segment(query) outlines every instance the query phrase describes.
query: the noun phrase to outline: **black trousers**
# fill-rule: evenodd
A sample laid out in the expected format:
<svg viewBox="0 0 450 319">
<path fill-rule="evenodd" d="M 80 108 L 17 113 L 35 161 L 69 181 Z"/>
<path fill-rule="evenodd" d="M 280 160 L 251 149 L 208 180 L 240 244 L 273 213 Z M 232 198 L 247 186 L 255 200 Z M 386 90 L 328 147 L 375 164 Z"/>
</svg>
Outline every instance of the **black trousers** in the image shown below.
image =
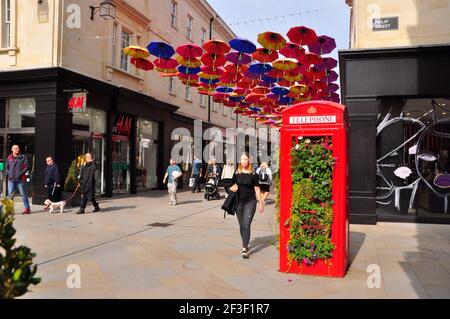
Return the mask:
<svg viewBox="0 0 450 319">
<path fill-rule="evenodd" d="M 241 236 L 243 247 L 247 248 L 250 240 L 251 231 L 250 229 L 252 221 L 256 211 L 256 199 L 243 202 L 239 202 L 236 211 L 236 215 L 239 223 Z"/>
<path fill-rule="evenodd" d="M 47 198 L 49 199 L 53 202 L 60 202 L 61 200 L 61 188 L 59 187 L 54 186 L 54 184 L 48 184 L 47 187 Z"/>
<path fill-rule="evenodd" d="M 81 206 L 80 208 L 84 210 L 85 209 L 88 202 L 89 201 L 91 201 L 94 207 L 95 208 L 99 207 L 98 203 L 96 202 L 95 195 L 95 189 L 93 188 L 89 190 L 86 190 L 88 191 L 83 190 L 81 202 Z"/>
<path fill-rule="evenodd" d="M 199 174 L 194 174 L 193 176 L 195 180 L 194 182 L 194 186 L 192 191 L 195 192 L 196 188 L 197 189 L 199 193 L 201 191 L 200 182 L 200 178 Z"/>
</svg>

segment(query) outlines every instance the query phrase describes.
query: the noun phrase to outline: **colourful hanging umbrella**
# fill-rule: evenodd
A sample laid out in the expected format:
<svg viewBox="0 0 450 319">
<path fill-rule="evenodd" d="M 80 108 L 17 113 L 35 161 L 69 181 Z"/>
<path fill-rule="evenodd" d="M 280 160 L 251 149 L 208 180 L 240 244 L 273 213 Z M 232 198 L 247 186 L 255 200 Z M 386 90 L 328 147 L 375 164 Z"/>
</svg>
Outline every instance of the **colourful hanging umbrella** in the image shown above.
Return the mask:
<svg viewBox="0 0 450 319">
<path fill-rule="evenodd" d="M 237 95 L 244 96 L 244 97 L 251 91 L 246 88 L 238 87 L 235 88 L 233 93 Z"/>
<path fill-rule="evenodd" d="M 275 83 L 279 81 L 279 79 L 270 77 L 266 75 L 262 75 L 261 78 L 262 81 L 268 83 Z"/>
<path fill-rule="evenodd" d="M 279 86 L 273 88 L 272 87 L 271 92 L 277 95 L 286 95 L 290 92 L 288 88 Z"/>
<path fill-rule="evenodd" d="M 189 68 L 182 65 L 177 68 L 180 73 L 189 74 L 196 74 L 200 72 L 202 70 L 199 68 Z"/>
<path fill-rule="evenodd" d="M 319 80 L 325 77 L 326 75 L 325 71 L 322 71 L 318 69 L 315 67 L 311 67 L 309 71 L 306 74 L 305 72 L 305 77 L 306 77 L 311 81 Z"/>
<path fill-rule="evenodd" d="M 207 52 L 208 53 L 204 53 L 201 58 L 201 62 L 206 66 L 213 67 L 220 67 L 224 65 L 227 61 L 225 56 Z"/>
<path fill-rule="evenodd" d="M 218 87 L 216 88 L 216 92 L 225 93 L 229 93 L 233 92 L 233 89 L 229 87 L 223 86 Z"/>
<path fill-rule="evenodd" d="M 252 93 L 257 94 L 266 94 L 270 92 L 270 89 L 266 87 L 258 86 L 252 89 Z"/>
<path fill-rule="evenodd" d="M 313 53 L 305 53 L 302 58 L 301 62 L 306 65 L 316 64 L 320 64 L 322 61 L 322 60 L 317 54 Z"/>
<path fill-rule="evenodd" d="M 178 76 L 180 80 L 186 80 L 193 81 L 195 80 L 197 82 L 199 78 L 198 75 L 194 74 L 181 73 L 180 72 Z"/>
<path fill-rule="evenodd" d="M 217 79 L 213 79 L 203 78 L 200 77 L 200 82 L 210 85 L 214 85 L 218 83 L 221 80 Z"/>
<path fill-rule="evenodd" d="M 142 58 L 131 58 L 130 63 L 134 65 L 136 68 L 141 69 L 145 71 L 149 71 L 153 69 L 154 67 L 153 63 L 150 61 L 146 59 Z"/>
<path fill-rule="evenodd" d="M 246 96 L 244 101 L 251 104 L 255 104 L 259 102 L 264 96 L 263 94 L 259 94 L 251 93 Z"/>
<path fill-rule="evenodd" d="M 221 76 L 222 75 L 214 74 L 208 74 L 203 72 L 199 72 L 197 75 L 201 78 L 218 80 Z"/>
<path fill-rule="evenodd" d="M 164 69 L 174 69 L 178 66 L 178 62 L 174 59 L 170 58 L 159 58 L 154 61 L 154 65 L 159 68 Z"/>
<path fill-rule="evenodd" d="M 283 55 L 288 58 L 293 58 L 298 59 L 305 53 L 305 49 L 298 45 L 298 44 L 290 42 L 286 44 L 285 48 L 281 49 L 279 52 Z"/>
<path fill-rule="evenodd" d="M 145 48 L 139 46 L 133 45 L 131 46 L 129 46 L 123 49 L 124 54 L 125 54 L 133 58 L 137 58 L 144 59 L 150 56 L 150 55 L 149 51 Z"/>
<path fill-rule="evenodd" d="M 232 64 L 226 64 L 224 68 L 227 73 L 233 74 L 237 74 L 246 72 L 248 70 L 248 66 L 244 64 L 236 64 L 230 63 Z"/>
<path fill-rule="evenodd" d="M 201 72 L 203 72 L 205 74 L 210 75 L 219 76 L 219 77 L 223 75 L 225 71 L 221 68 L 215 68 L 206 66 L 202 66 L 204 67 L 201 67 Z"/>
<path fill-rule="evenodd" d="M 279 50 L 285 47 L 286 43 L 286 41 L 281 34 L 274 32 L 269 31 L 259 34 L 257 40 L 259 44 L 260 44 L 266 49 L 274 51 Z"/>
<path fill-rule="evenodd" d="M 272 66 L 270 64 L 266 63 L 254 63 L 250 65 L 248 71 L 255 74 L 263 74 L 268 72 L 272 70 Z"/>
<path fill-rule="evenodd" d="M 245 53 L 235 52 L 231 52 L 226 55 L 227 62 L 228 61 L 232 63 L 241 65 L 250 63 L 252 59 L 251 56 Z"/>
<path fill-rule="evenodd" d="M 329 83 L 328 86 L 328 91 L 333 93 L 339 90 L 339 85 L 335 83 Z"/>
<path fill-rule="evenodd" d="M 291 42 L 301 45 L 301 46 L 310 44 L 314 43 L 317 39 L 317 35 L 314 30 L 311 29 L 304 26 L 297 26 L 299 27 L 294 27 L 289 30 L 287 34 L 288 37 Z"/>
<path fill-rule="evenodd" d="M 277 51 L 274 51 L 263 48 L 259 48 L 253 53 L 252 54 L 252 58 L 257 61 L 264 63 L 271 62 L 275 61 L 279 56 Z"/>
<path fill-rule="evenodd" d="M 151 42 L 147 47 L 149 53 L 159 58 L 162 58 L 167 59 L 171 57 L 175 54 L 175 52 L 172 46 L 163 42 Z"/>
<path fill-rule="evenodd" d="M 272 64 L 273 68 L 280 70 L 291 70 L 297 67 L 297 65 L 298 61 L 294 59 L 290 58 L 286 58 L 282 59 L 279 59 L 273 62 Z"/>
<path fill-rule="evenodd" d="M 324 57 L 323 59 L 322 57 L 322 62 L 319 64 L 314 65 L 319 68 L 321 68 L 329 70 L 334 69 L 336 66 L 337 68 L 338 61 L 331 57 Z"/>
<path fill-rule="evenodd" d="M 241 53 L 244 53 L 251 54 L 256 51 L 256 46 L 250 41 L 246 39 L 238 38 L 236 38 L 229 41 L 230 46 L 235 50 Z"/>
<path fill-rule="evenodd" d="M 328 70 L 325 72 L 326 76 L 326 81 L 329 82 L 335 82 L 338 78 L 338 74 L 333 70 Z"/>
<path fill-rule="evenodd" d="M 230 47 L 226 42 L 219 40 L 210 40 L 205 42 L 204 42 L 202 46 L 204 50 L 210 53 L 218 55 L 224 55 L 230 51 Z"/>
<path fill-rule="evenodd" d="M 290 89 L 291 92 L 299 94 L 306 94 L 308 91 L 309 90 L 307 86 L 305 85 L 297 84 L 293 86 Z"/>
<path fill-rule="evenodd" d="M 187 58 L 193 58 L 200 57 L 203 53 L 203 49 L 200 47 L 194 44 L 184 44 L 186 45 L 182 45 L 177 48 L 176 51 L 179 55 L 184 57 Z"/>
<path fill-rule="evenodd" d="M 198 67 L 203 63 L 197 58 L 185 58 L 181 56 L 177 56 L 176 59 L 177 62 L 181 65 L 186 66 L 184 67 L 194 68 Z"/>
<path fill-rule="evenodd" d="M 319 36 L 315 42 L 308 44 L 309 51 L 316 54 L 321 55 L 331 53 L 336 47 L 336 43 L 334 39 L 328 36 L 324 35 L 320 36 Z"/>
<path fill-rule="evenodd" d="M 163 68 L 157 67 L 154 68 L 159 72 L 162 73 L 167 76 L 177 76 L 178 74 L 178 70 L 176 68 L 172 69 Z M 162 74 L 161 76 L 163 76 Z"/>
</svg>

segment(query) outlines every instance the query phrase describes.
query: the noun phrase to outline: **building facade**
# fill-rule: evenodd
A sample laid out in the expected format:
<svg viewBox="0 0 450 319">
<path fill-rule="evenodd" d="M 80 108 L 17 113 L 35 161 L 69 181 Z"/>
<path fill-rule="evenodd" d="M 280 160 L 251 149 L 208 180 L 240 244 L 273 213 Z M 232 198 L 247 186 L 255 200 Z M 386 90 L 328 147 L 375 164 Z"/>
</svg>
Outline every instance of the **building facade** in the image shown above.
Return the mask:
<svg viewBox="0 0 450 319">
<path fill-rule="evenodd" d="M 253 120 L 237 118 L 231 109 L 212 102 L 208 108 L 208 98 L 200 95 L 192 88 L 187 88 L 176 79 L 162 78 L 154 71 L 146 72 L 136 69 L 122 52 L 122 48 L 135 44 L 145 47 L 150 41 L 164 41 L 175 47 L 186 42 L 200 45 L 211 37 L 228 41 L 236 36 L 205 0 L 186 0 L 168 1 L 146 0 L 109 1 L 115 6 L 115 19 L 103 19 L 101 11 L 89 6 L 99 6 L 102 1 L 66 0 L 1 0 L 0 55 L 0 159 L 5 160 L 13 144 L 19 144 L 31 165 L 30 185 L 34 203 L 41 203 L 45 198 L 43 183 L 46 156 L 52 155 L 60 166 L 61 174 L 65 176 L 72 161 L 88 151 L 94 154 L 97 165 L 97 192 L 109 197 L 116 193 L 134 193 L 138 191 L 163 187 L 162 177 L 174 144 L 183 140 L 193 147 L 194 119 L 203 120 L 203 130 L 214 126 L 225 132 L 225 128 L 238 126 L 244 129 L 257 125 Z M 188 155 L 181 164 L 185 182 L 191 174 Z M 172 132 L 182 126 L 186 133 L 173 136 Z"/>
<path fill-rule="evenodd" d="M 350 36 L 349 40 L 350 48 L 339 52 L 342 95 L 343 103 L 348 107 L 351 124 L 350 135 L 350 214 L 352 222 L 373 224 L 379 221 L 397 221 L 450 223 L 450 210 L 449 205 L 450 189 L 447 180 L 450 176 L 449 158 L 450 142 L 450 73 L 445 70 L 450 70 L 450 2 L 446 0 L 414 1 L 386 1 L 346 0 L 351 9 Z"/>
</svg>

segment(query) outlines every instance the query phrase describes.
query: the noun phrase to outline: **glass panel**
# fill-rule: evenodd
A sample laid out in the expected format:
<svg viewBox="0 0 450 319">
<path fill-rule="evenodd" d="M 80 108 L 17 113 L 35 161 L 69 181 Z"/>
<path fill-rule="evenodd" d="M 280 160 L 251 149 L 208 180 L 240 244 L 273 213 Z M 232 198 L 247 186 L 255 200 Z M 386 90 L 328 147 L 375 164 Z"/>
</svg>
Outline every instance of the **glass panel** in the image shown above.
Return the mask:
<svg viewBox="0 0 450 319">
<path fill-rule="evenodd" d="M 34 98 L 22 98 L 18 99 L 8 99 L 8 128 L 16 128 L 35 127 L 35 116 L 36 106 Z"/>
<path fill-rule="evenodd" d="M 106 133 L 106 111 L 96 110 L 89 107 L 86 112 L 82 113 L 73 113 L 73 117 L 72 121 L 73 125 L 73 129 L 78 130 L 93 132 L 102 133 Z"/>
<path fill-rule="evenodd" d="M 158 137 L 158 123 L 141 119 L 137 120 L 137 150 L 136 165 L 137 169 L 136 174 L 137 189 L 148 189 L 157 187 L 157 172 L 158 150 L 158 145 L 156 141 Z"/>
<path fill-rule="evenodd" d="M 129 142 L 125 141 L 113 141 L 112 146 L 112 157 L 113 179 L 113 193 L 128 193 L 130 184 L 129 165 Z"/>
</svg>

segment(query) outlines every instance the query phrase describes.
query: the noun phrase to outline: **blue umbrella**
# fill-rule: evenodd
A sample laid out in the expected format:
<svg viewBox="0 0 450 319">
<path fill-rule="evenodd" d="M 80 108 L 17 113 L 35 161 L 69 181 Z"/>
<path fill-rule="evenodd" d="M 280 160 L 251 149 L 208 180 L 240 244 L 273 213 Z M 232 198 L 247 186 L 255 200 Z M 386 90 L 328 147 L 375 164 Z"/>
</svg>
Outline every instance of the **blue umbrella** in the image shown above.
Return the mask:
<svg viewBox="0 0 450 319">
<path fill-rule="evenodd" d="M 200 82 L 205 83 L 210 85 L 218 83 L 221 80 L 219 79 L 210 79 L 200 78 L 200 80 L 199 78 Z"/>
<path fill-rule="evenodd" d="M 230 96 L 229 99 L 230 101 L 235 102 L 240 102 L 246 97 L 244 96 Z"/>
<path fill-rule="evenodd" d="M 229 41 L 230 46 L 235 50 L 242 53 L 246 53 L 251 54 L 256 51 L 256 45 L 254 44 L 250 41 L 246 39 L 238 38 L 232 39 L 234 40 Z"/>
<path fill-rule="evenodd" d="M 163 42 L 151 42 L 147 47 L 149 53 L 159 58 L 164 58 L 166 59 L 172 57 L 175 53 L 174 49 L 170 45 Z"/>
<path fill-rule="evenodd" d="M 282 96 L 281 98 L 280 96 L 279 103 L 281 105 L 287 105 L 292 104 L 295 100 L 291 98 L 286 96 Z"/>
<path fill-rule="evenodd" d="M 259 112 L 261 109 L 257 107 L 250 107 L 249 109 L 255 112 Z"/>
<path fill-rule="evenodd" d="M 278 95 L 285 95 L 289 93 L 290 91 L 289 89 L 284 87 L 278 86 L 273 88 L 272 87 L 271 92 Z"/>
<path fill-rule="evenodd" d="M 266 63 L 255 63 L 250 65 L 248 71 L 252 73 L 259 74 L 263 74 L 272 70 L 272 66 L 270 64 Z"/>
<path fill-rule="evenodd" d="M 263 75 L 261 78 L 262 81 L 269 83 L 274 83 L 278 82 L 278 79 L 270 77 L 266 75 Z"/>
<path fill-rule="evenodd" d="M 219 86 L 221 87 L 217 87 L 216 90 L 218 92 L 225 93 L 229 93 L 234 91 L 233 88 L 224 86 Z"/>
<path fill-rule="evenodd" d="M 180 66 L 177 68 L 180 73 L 189 74 L 196 74 L 200 72 L 202 70 L 199 68 L 189 68 L 184 66 Z"/>
</svg>

